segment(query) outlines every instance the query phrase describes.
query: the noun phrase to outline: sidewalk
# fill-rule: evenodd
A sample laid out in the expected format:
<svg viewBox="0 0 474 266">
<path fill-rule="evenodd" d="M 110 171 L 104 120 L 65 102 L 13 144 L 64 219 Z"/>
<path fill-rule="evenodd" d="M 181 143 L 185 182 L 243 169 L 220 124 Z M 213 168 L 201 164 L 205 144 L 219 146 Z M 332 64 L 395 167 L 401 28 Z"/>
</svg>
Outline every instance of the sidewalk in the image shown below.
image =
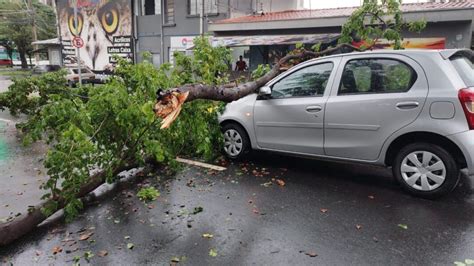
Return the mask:
<svg viewBox="0 0 474 266">
<path fill-rule="evenodd" d="M 27 205 L 39 204 L 41 196 L 44 192 L 39 189 L 39 185 L 47 179 L 41 160 L 46 150 L 46 146 L 39 144 L 35 144 L 29 147 L 24 147 L 21 142 L 16 130 L 15 125 L 18 119 L 11 116 L 8 111 L 0 112 L 0 211 L 0 223 L 6 220 L 10 217 L 27 211 Z M 6 91 L 11 81 L 0 76 L 0 92 Z"/>
</svg>

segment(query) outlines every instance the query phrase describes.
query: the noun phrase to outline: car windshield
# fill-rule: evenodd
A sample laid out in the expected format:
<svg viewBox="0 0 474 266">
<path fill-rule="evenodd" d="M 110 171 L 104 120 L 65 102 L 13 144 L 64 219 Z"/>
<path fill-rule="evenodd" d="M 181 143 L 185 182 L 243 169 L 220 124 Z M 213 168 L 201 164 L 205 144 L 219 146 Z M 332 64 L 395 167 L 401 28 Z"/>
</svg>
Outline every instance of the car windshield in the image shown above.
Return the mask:
<svg viewBox="0 0 474 266">
<path fill-rule="evenodd" d="M 471 56 L 470 58 L 464 55 L 456 55 L 450 59 L 453 65 L 464 82 L 468 87 L 474 87 L 474 64 L 473 62 L 474 58 Z"/>
</svg>

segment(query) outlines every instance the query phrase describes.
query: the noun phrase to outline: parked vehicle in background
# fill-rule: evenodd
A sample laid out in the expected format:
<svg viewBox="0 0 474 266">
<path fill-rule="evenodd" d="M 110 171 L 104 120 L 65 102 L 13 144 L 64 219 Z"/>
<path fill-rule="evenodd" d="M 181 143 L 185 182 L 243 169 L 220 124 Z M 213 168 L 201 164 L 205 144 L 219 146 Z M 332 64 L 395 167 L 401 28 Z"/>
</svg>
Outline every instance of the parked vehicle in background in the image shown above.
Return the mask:
<svg viewBox="0 0 474 266">
<path fill-rule="evenodd" d="M 324 57 L 300 64 L 283 73 L 261 88 L 258 94 L 252 94 L 228 105 L 219 119 L 224 135 L 224 151 L 229 158 L 239 159 L 252 149 L 272 151 L 316 158 L 374 164 L 392 167 L 393 174 L 405 190 L 415 195 L 428 198 L 439 197 L 453 190 L 460 179 L 460 169 L 467 168 L 468 175 L 474 175 L 474 53 L 470 50 L 406 50 L 392 51 L 380 51 L 345 54 Z"/>
<path fill-rule="evenodd" d="M 40 66 L 35 66 L 32 71 L 32 74 L 36 75 L 40 75 L 49 72 L 53 72 L 58 71 L 62 68 L 61 67 L 60 65 L 38 65 Z"/>
<path fill-rule="evenodd" d="M 79 75 L 78 68 L 76 67 L 68 66 L 67 68 L 66 66 L 67 73 L 66 78 L 69 86 L 73 86 L 77 84 L 79 81 Z M 90 69 L 86 67 L 82 67 L 81 70 L 82 83 L 84 84 L 91 83 L 95 83 L 97 82 L 95 73 L 90 70 Z"/>
</svg>

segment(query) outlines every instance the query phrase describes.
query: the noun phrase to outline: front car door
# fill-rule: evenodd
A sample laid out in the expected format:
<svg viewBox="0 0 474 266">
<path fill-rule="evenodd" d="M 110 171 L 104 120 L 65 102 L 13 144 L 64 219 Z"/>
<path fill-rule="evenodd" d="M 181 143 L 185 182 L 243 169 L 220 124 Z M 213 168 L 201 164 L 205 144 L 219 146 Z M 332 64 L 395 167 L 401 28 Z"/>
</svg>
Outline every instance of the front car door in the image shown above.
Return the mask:
<svg viewBox="0 0 474 266">
<path fill-rule="evenodd" d="M 254 108 L 254 125 L 258 147 L 262 149 L 296 153 L 323 155 L 324 133 L 323 127 L 325 108 L 325 104 L 329 95 L 329 89 L 332 85 L 340 58 L 336 57 L 307 64 L 289 71 L 278 77 L 268 84 L 272 90 L 271 97 L 264 99 L 257 99 Z"/>
<path fill-rule="evenodd" d="M 326 106 L 325 133 L 325 154 L 332 157 L 347 158 L 368 161 L 375 161 L 379 156 L 382 146 L 389 136 L 415 120 L 423 108 L 428 92 L 428 84 L 423 69 L 414 61 L 408 57 L 396 54 L 362 55 L 343 56 L 337 75 L 338 82 L 334 84 L 331 95 Z"/>
</svg>

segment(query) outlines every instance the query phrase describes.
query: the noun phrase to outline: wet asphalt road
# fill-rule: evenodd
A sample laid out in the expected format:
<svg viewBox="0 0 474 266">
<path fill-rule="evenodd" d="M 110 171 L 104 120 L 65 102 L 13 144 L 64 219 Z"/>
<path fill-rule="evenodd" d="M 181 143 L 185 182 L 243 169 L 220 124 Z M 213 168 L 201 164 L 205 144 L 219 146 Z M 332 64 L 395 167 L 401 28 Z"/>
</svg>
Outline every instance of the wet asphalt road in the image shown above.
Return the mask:
<svg viewBox="0 0 474 266">
<path fill-rule="evenodd" d="M 474 258 L 474 201 L 472 180 L 464 176 L 459 187 L 449 196 L 437 201 L 424 200 L 404 194 L 392 180 L 389 170 L 365 166 L 322 162 L 258 153 L 246 164 L 231 164 L 227 171 L 215 174 L 201 168 L 187 167 L 173 177 L 158 173 L 136 185 L 128 185 L 86 209 L 80 217 L 70 224 L 58 223 L 40 229 L 10 246 L 0 251 L 0 257 L 4 263 L 11 262 L 15 265 L 48 264 L 57 265 L 72 264 L 74 255 L 81 256 L 80 264 L 87 264 L 83 254 L 88 251 L 95 255 L 89 263 L 99 265 L 125 265 L 142 264 L 169 265 L 173 257 L 178 257 L 182 265 L 451 265 L 455 262 Z M 159 199 L 148 206 L 138 200 L 135 196 L 139 186 L 153 185 L 161 191 Z M 61 247 L 62 251 L 53 256 L 53 247 Z M 192 214 L 195 207 L 203 207 L 203 212 Z M 87 240 L 78 240 L 82 236 L 93 233 Z M 97 254 L 106 250 L 109 255 L 102 257 Z M 217 253 L 215 257 L 208 255 L 211 249 Z M 201 237 L 206 233 L 213 234 L 212 238 Z M 284 186 L 278 185 L 277 179 L 284 180 Z M 127 249 L 127 243 L 133 243 L 133 249 Z"/>
</svg>

